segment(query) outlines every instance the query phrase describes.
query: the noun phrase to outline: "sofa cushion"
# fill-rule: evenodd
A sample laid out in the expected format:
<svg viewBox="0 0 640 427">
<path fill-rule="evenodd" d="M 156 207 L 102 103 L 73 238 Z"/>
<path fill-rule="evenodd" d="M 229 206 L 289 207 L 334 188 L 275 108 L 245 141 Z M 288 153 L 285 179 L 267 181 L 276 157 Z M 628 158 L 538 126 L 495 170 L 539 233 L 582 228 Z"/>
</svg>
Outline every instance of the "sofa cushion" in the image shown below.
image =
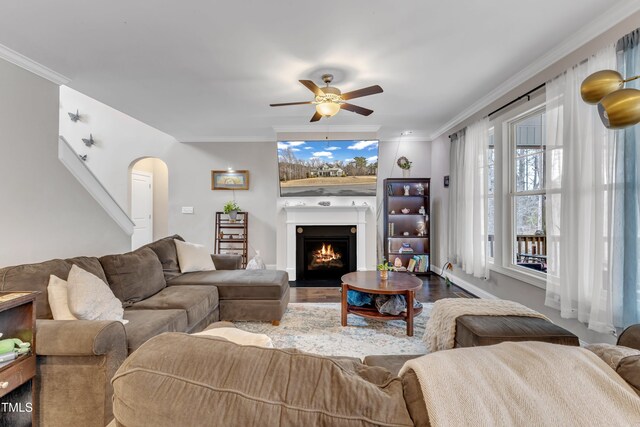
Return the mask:
<svg viewBox="0 0 640 427">
<path fill-rule="evenodd" d="M 105 282 L 96 276 L 74 265 L 70 270 L 67 283 L 69 310 L 77 319 L 84 320 L 115 320 L 127 323 L 123 318 L 123 312 L 122 303 L 118 300 Z"/>
<path fill-rule="evenodd" d="M 205 271 L 215 270 L 216 268 L 208 249 L 203 245 L 188 242 L 184 242 L 179 240 L 174 240 L 176 247 L 181 273 Z"/>
<path fill-rule="evenodd" d="M 69 311 L 68 289 L 68 285 L 67 281 L 61 279 L 54 275 L 51 275 L 47 290 L 47 296 L 54 320 L 79 320 Z"/>
<path fill-rule="evenodd" d="M 40 319 L 53 319 L 52 313 L 49 305 L 47 293 L 47 287 L 50 279 L 50 275 L 54 275 L 63 280 L 67 280 L 71 266 L 75 265 L 107 282 L 102 266 L 97 258 L 87 257 L 77 257 L 65 260 L 57 259 L 47 261 L 39 263 L 29 264 L 7 267 L 0 269 L 0 291 L 34 291 L 39 292 L 36 297 L 36 316 Z"/>
<path fill-rule="evenodd" d="M 166 281 L 181 274 L 174 240 L 185 241 L 180 235 L 173 235 L 159 240 L 143 246 L 143 248 L 150 248 L 155 252 L 161 263 Z"/>
<path fill-rule="evenodd" d="M 172 279 L 167 284 L 171 286 L 180 285 L 213 285 L 218 287 L 219 296 L 221 300 L 239 300 L 243 299 L 256 300 L 276 300 L 281 298 L 286 292 L 288 288 L 288 275 L 285 271 L 271 270 L 215 270 L 217 271 L 196 272 L 185 274 Z"/>
<path fill-rule="evenodd" d="M 360 427 L 377 425 L 392 426 L 413 426 L 404 400 L 401 380 L 382 369 L 369 367 L 356 362 L 337 360 L 293 350 L 283 350 L 239 345 L 219 338 L 181 334 L 163 334 L 148 341 L 123 363 L 112 380 L 114 388 L 114 414 L 119 424 L 129 426 L 142 425 L 165 426 L 205 424 L 219 426 L 335 426 Z"/>
<path fill-rule="evenodd" d="M 110 255 L 99 258 L 108 280 L 109 285 L 118 299 L 127 306 L 156 294 L 166 286 L 166 282 L 163 273 L 162 266 L 155 252 L 149 248 L 141 248 L 135 251 L 123 254 Z"/>
<path fill-rule="evenodd" d="M 126 309 L 124 313 L 124 318 L 130 321 L 125 326 L 125 330 L 127 338 L 128 353 L 130 354 L 152 337 L 165 332 L 182 332 L 187 330 L 187 315 L 185 311 L 180 309 L 154 310 L 140 310 Z M 162 351 L 165 353 L 171 349 L 167 348 Z"/>
<path fill-rule="evenodd" d="M 167 287 L 156 294 L 140 302 L 133 304 L 130 308 L 134 310 L 148 310 L 181 309 L 186 311 L 189 329 L 198 323 L 203 319 L 218 306 L 218 291 L 216 287 L 212 286 L 181 286 L 179 287 Z"/>
</svg>

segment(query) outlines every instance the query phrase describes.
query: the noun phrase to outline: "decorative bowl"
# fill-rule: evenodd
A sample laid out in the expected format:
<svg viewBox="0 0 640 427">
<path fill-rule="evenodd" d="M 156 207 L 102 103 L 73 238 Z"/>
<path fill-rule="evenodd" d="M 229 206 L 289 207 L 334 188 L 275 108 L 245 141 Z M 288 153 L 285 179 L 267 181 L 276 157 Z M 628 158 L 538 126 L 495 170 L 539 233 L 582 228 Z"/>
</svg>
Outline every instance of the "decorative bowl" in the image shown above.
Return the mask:
<svg viewBox="0 0 640 427">
<path fill-rule="evenodd" d="M 400 211 L 404 214 L 408 214 L 410 211 L 409 209 L 405 208 L 404 208 Z"/>
</svg>

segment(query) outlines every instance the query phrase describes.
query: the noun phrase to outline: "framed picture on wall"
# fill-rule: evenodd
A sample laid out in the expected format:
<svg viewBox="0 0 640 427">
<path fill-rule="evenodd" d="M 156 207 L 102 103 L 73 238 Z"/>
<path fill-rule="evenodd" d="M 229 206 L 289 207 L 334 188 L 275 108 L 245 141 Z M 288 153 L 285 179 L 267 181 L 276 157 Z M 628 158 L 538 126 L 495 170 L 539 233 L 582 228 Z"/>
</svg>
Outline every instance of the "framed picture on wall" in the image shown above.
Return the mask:
<svg viewBox="0 0 640 427">
<path fill-rule="evenodd" d="M 211 170 L 211 186 L 212 190 L 249 190 L 249 170 Z"/>
</svg>

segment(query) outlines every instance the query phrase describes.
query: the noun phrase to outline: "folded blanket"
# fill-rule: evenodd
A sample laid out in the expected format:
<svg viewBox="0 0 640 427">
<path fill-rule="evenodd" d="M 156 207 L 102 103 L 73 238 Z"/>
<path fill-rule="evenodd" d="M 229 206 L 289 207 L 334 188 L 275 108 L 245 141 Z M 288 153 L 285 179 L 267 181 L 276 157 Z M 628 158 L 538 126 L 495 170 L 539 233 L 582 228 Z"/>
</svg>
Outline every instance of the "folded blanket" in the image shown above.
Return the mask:
<svg viewBox="0 0 640 427">
<path fill-rule="evenodd" d="M 413 369 L 419 381 L 431 425 L 438 426 L 613 426 L 640 425 L 640 399 L 628 384 L 597 356 L 586 349 L 539 342 L 507 342 L 492 346 L 463 348 L 433 353 L 407 362 L 399 374 Z"/>
<path fill-rule="evenodd" d="M 459 316 L 470 315 L 515 316 L 535 317 L 549 320 L 543 315 L 516 302 L 505 300 L 496 300 L 461 298 L 440 299 L 434 303 L 423 337 L 429 352 L 453 348 L 455 344 L 456 320 Z"/>
</svg>

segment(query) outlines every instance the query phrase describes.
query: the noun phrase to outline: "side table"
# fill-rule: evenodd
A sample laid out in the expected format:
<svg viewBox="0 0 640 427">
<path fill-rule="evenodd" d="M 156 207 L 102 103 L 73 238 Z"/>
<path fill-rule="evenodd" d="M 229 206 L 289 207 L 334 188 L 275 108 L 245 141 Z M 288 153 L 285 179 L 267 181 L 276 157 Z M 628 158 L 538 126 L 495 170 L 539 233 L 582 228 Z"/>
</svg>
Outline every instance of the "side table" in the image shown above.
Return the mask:
<svg viewBox="0 0 640 427">
<path fill-rule="evenodd" d="M 12 361 L 0 365 L 0 427 L 14 427 L 35 425 L 33 391 L 34 386 L 33 381 L 36 371 L 36 344 L 35 339 L 36 317 L 35 302 L 36 292 L 0 292 L 0 333 L 4 334 L 0 339 L 13 338 L 18 338 L 31 344 L 30 352 L 21 355 Z"/>
</svg>

